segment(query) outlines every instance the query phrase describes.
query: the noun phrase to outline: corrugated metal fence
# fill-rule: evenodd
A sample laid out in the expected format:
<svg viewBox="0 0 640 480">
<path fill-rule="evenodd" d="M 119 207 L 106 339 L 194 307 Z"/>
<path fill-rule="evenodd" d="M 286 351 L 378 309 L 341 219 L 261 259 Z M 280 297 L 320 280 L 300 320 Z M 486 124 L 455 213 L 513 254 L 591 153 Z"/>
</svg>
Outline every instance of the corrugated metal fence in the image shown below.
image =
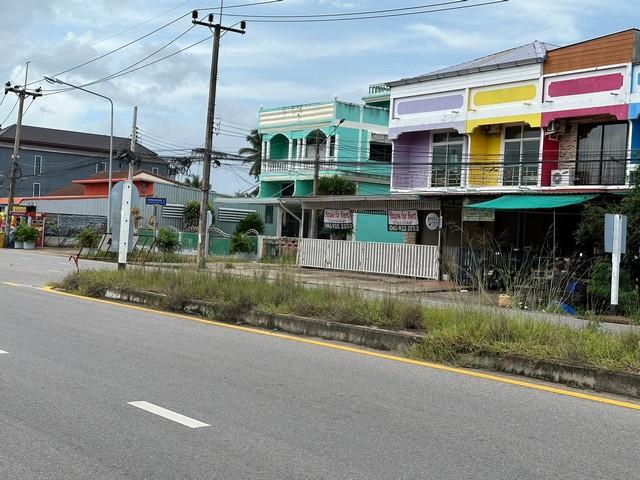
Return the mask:
<svg viewBox="0 0 640 480">
<path fill-rule="evenodd" d="M 300 239 L 298 250 L 297 262 L 298 266 L 368 273 L 383 274 L 433 279 L 437 279 L 439 275 L 438 246 L 342 241 L 336 240 Z"/>
</svg>

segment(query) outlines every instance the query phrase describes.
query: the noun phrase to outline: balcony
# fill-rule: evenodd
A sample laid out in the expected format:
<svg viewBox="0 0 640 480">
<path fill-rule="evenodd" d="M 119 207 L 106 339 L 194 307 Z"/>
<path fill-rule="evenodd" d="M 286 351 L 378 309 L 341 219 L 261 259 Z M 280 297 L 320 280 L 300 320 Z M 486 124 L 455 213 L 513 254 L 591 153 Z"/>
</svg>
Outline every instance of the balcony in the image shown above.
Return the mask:
<svg viewBox="0 0 640 480">
<path fill-rule="evenodd" d="M 418 163 L 414 165 L 397 163 L 393 164 L 392 177 L 392 189 L 401 191 L 412 190 L 418 191 L 459 189 L 484 189 L 500 191 L 520 189 L 555 188 L 623 186 L 627 184 L 627 168 L 630 161 L 626 159 L 588 160 L 581 159 L 573 162 L 556 162 L 551 166 L 543 167 L 543 162 L 539 161 L 534 162 L 530 161 L 513 163 L 453 163 L 446 164 Z"/>
<path fill-rule="evenodd" d="M 390 88 L 387 84 L 383 83 L 379 84 L 370 85 L 369 88 L 369 95 L 372 96 L 374 95 L 389 94 L 390 90 Z"/>
<path fill-rule="evenodd" d="M 312 172 L 314 168 L 314 160 L 310 159 L 304 159 L 300 160 L 262 160 L 262 172 L 267 173 L 274 173 L 281 174 L 303 172 L 301 171 Z M 328 162 L 325 160 L 320 160 L 320 170 L 324 171 L 331 170 L 336 170 L 337 166 L 336 162 Z"/>
</svg>

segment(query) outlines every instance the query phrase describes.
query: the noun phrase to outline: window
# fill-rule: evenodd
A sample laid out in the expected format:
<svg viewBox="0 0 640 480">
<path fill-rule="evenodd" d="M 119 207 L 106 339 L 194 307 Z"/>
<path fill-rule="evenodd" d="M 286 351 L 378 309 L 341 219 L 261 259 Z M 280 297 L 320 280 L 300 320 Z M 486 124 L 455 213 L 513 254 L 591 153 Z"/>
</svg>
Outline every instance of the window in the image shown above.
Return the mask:
<svg viewBox="0 0 640 480">
<path fill-rule="evenodd" d="M 433 143 L 431 177 L 431 187 L 456 187 L 461 186 L 461 165 L 463 150 L 464 136 L 455 132 L 447 132 L 433 134 Z"/>
<path fill-rule="evenodd" d="M 369 152 L 369 160 L 380 162 L 391 163 L 392 159 L 392 144 L 388 139 L 388 135 L 371 134 L 371 138 Z"/>
<path fill-rule="evenodd" d="M 152 173 L 158 175 L 159 173 L 159 168 L 157 167 L 152 167 Z"/>
<path fill-rule="evenodd" d="M 538 170 L 540 142 L 540 129 L 523 126 L 508 127 L 505 129 L 504 152 L 504 161 L 502 179 L 503 186 L 523 186 L 537 185 L 538 181 Z"/>
<path fill-rule="evenodd" d="M 42 156 L 40 156 L 36 155 L 35 157 L 34 155 L 34 172 L 33 170 L 34 175 L 39 176 L 42 174 Z"/>
<path fill-rule="evenodd" d="M 295 188 L 295 184 L 293 183 L 288 183 L 286 184 L 282 184 L 281 195 L 283 197 L 288 197 L 293 196 Z"/>
<path fill-rule="evenodd" d="M 33 183 L 32 194 L 32 196 L 36 197 L 40 196 L 41 186 L 41 184 L 39 183 Z"/>
<path fill-rule="evenodd" d="M 272 224 L 273 222 L 274 211 L 274 207 L 272 206 L 266 206 L 265 209 L 265 223 L 268 224 Z"/>
<path fill-rule="evenodd" d="M 105 162 L 98 162 L 100 163 L 96 163 L 96 173 L 107 170 L 107 163 Z"/>
<path fill-rule="evenodd" d="M 585 124 L 579 125 L 578 133 L 575 181 L 576 185 L 621 185 L 625 184 L 626 167 L 628 126 L 626 122 L 618 123 Z"/>
</svg>

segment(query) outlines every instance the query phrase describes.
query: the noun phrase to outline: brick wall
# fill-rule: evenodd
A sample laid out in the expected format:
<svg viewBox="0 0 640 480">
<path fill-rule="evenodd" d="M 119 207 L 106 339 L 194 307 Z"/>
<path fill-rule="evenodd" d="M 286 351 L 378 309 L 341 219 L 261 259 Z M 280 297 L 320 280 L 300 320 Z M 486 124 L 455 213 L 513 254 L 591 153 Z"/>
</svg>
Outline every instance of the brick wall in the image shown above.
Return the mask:
<svg viewBox="0 0 640 480">
<path fill-rule="evenodd" d="M 577 156 L 577 136 L 578 128 L 577 123 L 569 123 L 569 132 L 561 136 L 559 142 L 560 142 L 559 149 L 559 169 L 565 169 L 569 168 L 572 169 L 575 167 L 575 163 Z"/>
</svg>

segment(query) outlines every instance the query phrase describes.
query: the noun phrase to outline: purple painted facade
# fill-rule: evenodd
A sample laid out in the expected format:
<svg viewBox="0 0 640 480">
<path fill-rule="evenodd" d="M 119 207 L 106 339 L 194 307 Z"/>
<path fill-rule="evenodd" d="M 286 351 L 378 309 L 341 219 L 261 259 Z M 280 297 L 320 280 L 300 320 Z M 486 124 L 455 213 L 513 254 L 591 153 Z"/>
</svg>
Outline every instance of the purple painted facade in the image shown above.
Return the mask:
<svg viewBox="0 0 640 480">
<path fill-rule="evenodd" d="M 462 94 L 458 94 L 417 100 L 396 100 L 395 111 L 397 115 L 403 115 L 434 112 L 453 109 L 462 107 L 464 103 L 464 98 Z"/>
<path fill-rule="evenodd" d="M 423 189 L 428 187 L 427 176 L 428 168 L 427 164 L 429 156 L 430 138 L 430 132 L 426 131 L 417 131 L 402 134 L 394 142 L 394 155 L 392 167 L 392 188 L 397 189 Z"/>
</svg>

